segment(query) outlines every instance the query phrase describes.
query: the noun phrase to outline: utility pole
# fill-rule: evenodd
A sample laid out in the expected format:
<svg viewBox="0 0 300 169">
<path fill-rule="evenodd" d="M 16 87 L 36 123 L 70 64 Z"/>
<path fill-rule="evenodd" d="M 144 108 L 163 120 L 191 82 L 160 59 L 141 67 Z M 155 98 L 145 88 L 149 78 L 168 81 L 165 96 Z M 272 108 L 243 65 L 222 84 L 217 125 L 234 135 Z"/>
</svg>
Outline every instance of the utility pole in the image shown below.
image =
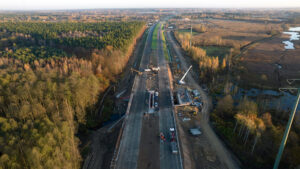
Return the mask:
<svg viewBox="0 0 300 169">
<path fill-rule="evenodd" d="M 278 169 L 282 154 L 287 141 L 288 137 L 292 124 L 294 118 L 298 105 L 300 97 L 300 88 L 281 88 L 279 89 L 280 91 L 287 90 L 297 90 L 297 96 L 295 104 L 293 109 L 291 113 L 285 130 L 282 141 L 281 142 L 281 146 L 280 144 L 279 150 L 277 154 L 276 159 L 274 164 L 273 169 Z M 300 79 L 291 79 L 293 80 L 288 80 L 286 81 L 290 84 L 296 80 L 300 80 Z"/>
</svg>

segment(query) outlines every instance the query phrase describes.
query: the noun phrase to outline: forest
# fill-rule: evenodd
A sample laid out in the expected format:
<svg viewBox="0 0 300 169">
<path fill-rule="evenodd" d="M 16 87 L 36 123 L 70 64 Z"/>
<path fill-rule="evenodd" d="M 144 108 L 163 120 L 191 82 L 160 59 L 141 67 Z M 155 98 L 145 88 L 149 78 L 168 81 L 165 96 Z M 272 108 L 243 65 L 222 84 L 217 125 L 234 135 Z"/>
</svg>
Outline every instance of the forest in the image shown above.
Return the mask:
<svg viewBox="0 0 300 169">
<path fill-rule="evenodd" d="M 0 169 L 6 169 L 33 168 L 37 169 L 50 168 L 57 168 L 76 169 L 81 167 L 82 158 L 79 148 L 80 141 L 78 137 L 79 132 L 83 132 L 87 129 L 94 127 L 102 122 L 96 115 L 95 111 L 97 102 L 101 93 L 113 82 L 126 65 L 136 42 L 145 29 L 143 22 L 112 22 L 90 23 L 77 23 L 61 22 L 53 23 L 31 22 L 6 22 L 0 24 Z"/>
</svg>

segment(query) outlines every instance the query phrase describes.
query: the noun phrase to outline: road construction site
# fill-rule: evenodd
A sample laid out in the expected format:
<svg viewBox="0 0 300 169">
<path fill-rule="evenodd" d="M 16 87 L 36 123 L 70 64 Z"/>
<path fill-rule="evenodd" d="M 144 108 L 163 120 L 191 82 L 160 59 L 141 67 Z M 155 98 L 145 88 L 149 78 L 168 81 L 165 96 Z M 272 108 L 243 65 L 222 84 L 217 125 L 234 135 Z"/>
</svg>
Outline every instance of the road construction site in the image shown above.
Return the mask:
<svg viewBox="0 0 300 169">
<path fill-rule="evenodd" d="M 175 106 L 176 117 L 176 121 L 178 128 L 181 141 L 181 146 L 184 168 L 195 169 L 201 168 L 206 169 L 214 168 L 227 169 L 239 169 L 239 162 L 235 156 L 234 156 L 217 136 L 214 132 L 209 123 L 209 114 L 211 107 L 211 100 L 208 96 L 207 90 L 199 85 L 198 81 L 199 76 L 192 70 L 186 76 L 183 83 L 178 83 L 191 64 L 191 62 L 181 49 L 173 34 L 169 31 L 165 32 L 171 59 L 170 66 L 173 74 L 174 84 L 174 91 L 181 90 L 185 90 L 191 99 L 189 104 Z M 201 132 L 199 134 L 195 135 L 190 131 L 193 129 Z"/>
<path fill-rule="evenodd" d="M 129 84 L 125 89 L 119 88 L 115 97 L 122 102 L 126 100 L 128 103 L 126 112 L 120 123 L 120 131 L 109 168 L 114 169 L 159 169 L 184 169 L 208 168 L 234 169 L 239 168 L 234 156 L 227 149 L 215 134 L 209 124 L 209 112 L 211 102 L 206 93 L 194 80 L 194 73 L 191 66 L 188 69 L 188 65 L 182 54 L 179 46 L 169 31 L 163 31 L 161 22 L 149 27 L 142 54 L 134 63 L 130 69 L 132 82 L 132 90 Z M 168 51 L 166 54 L 166 46 L 168 46 Z M 86 167 L 89 168 L 99 168 L 97 167 Z M 156 45 L 151 41 L 156 41 Z"/>
<path fill-rule="evenodd" d="M 111 168 L 122 168 L 126 169 L 131 168 L 151 168 L 155 169 L 160 168 L 169 169 L 177 169 L 182 168 L 181 157 L 180 151 L 178 147 L 178 141 L 173 113 L 172 94 L 170 88 L 170 83 L 168 69 L 165 60 L 161 38 L 161 25 L 149 27 L 149 33 L 146 42 L 139 69 L 133 70 L 136 74 L 130 97 L 129 102 L 122 129 L 119 146 L 117 146 Z M 157 39 L 157 45 L 154 47 L 150 45 L 153 39 Z M 166 139 L 161 139 L 160 135 L 162 132 Z M 172 129 L 172 134 L 170 134 L 170 129 Z M 158 36 L 154 38 L 153 36 Z"/>
</svg>

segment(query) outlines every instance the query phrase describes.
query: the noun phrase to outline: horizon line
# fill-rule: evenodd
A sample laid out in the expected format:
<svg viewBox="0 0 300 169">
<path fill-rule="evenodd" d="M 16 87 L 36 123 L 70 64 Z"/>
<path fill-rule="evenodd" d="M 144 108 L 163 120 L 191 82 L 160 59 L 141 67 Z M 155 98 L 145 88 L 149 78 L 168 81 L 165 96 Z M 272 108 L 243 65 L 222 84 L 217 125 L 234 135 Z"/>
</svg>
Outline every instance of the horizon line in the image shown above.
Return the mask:
<svg viewBox="0 0 300 169">
<path fill-rule="evenodd" d="M 114 9 L 112 10 L 119 9 L 300 9 L 300 5 L 299 7 L 115 7 L 117 8 L 113 7 L 93 8 L 64 8 L 58 9 L 60 8 L 54 9 L 56 8 L 50 9 L 0 9 L 0 12 L 10 11 L 11 12 L 16 12 L 41 11 L 59 11 L 78 10 L 105 10 Z"/>
</svg>

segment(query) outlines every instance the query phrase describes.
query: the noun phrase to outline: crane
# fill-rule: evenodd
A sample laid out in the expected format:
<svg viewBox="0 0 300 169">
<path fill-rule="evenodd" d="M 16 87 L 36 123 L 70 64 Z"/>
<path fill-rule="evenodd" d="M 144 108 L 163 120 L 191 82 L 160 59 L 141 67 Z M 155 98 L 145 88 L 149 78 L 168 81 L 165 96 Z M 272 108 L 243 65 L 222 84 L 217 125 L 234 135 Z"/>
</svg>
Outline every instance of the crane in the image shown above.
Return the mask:
<svg viewBox="0 0 300 169">
<path fill-rule="evenodd" d="M 183 76 L 179 81 L 178 83 L 182 85 L 183 84 L 185 84 L 185 82 L 183 81 L 187 74 L 190 70 L 192 68 L 192 64 Z"/>
<path fill-rule="evenodd" d="M 133 72 L 137 72 L 139 74 L 137 75 L 142 75 L 142 72 L 139 71 L 133 68 L 131 68 L 132 73 Z"/>
</svg>

